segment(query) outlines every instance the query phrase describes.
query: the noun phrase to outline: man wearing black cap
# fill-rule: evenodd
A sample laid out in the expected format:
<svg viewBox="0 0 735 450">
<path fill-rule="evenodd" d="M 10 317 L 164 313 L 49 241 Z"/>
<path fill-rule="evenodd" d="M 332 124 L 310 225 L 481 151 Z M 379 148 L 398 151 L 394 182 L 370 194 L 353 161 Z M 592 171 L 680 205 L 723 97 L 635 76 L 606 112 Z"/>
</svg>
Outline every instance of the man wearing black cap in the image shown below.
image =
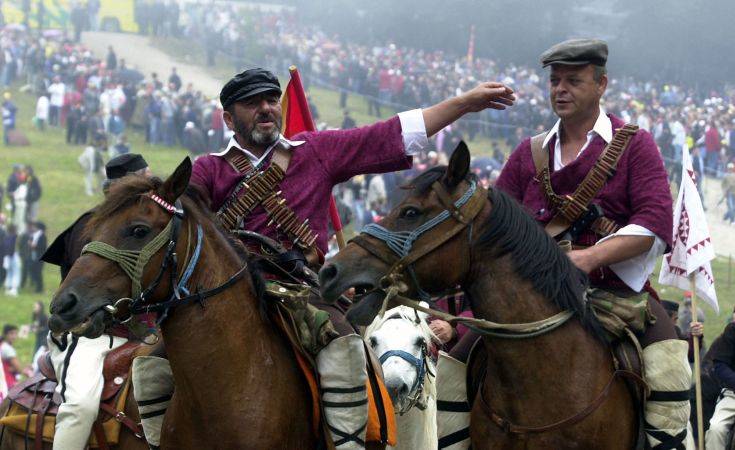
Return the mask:
<svg viewBox="0 0 735 450">
<path fill-rule="evenodd" d="M 327 249 L 328 233 L 328 205 L 333 186 L 360 174 L 390 172 L 411 168 L 412 156 L 428 145 L 428 138 L 467 113 L 489 108 L 502 109 L 514 103 L 513 90 L 499 83 L 482 83 L 472 90 L 428 108 L 403 112 L 388 120 L 364 127 L 347 130 L 301 133 L 289 141 L 282 136 L 281 88 L 277 77 L 265 69 L 251 69 L 238 74 L 223 86 L 220 97 L 224 112 L 224 121 L 235 134 L 224 151 L 200 157 L 194 164 L 191 181 L 205 192 L 224 227 L 230 230 L 246 229 L 273 238 L 285 247 L 290 260 L 301 260 L 313 268 L 319 268 Z M 332 389 L 323 393 L 326 420 L 339 450 L 364 448 L 367 407 L 365 400 L 365 355 L 361 338 L 345 320 L 342 311 L 314 297 L 312 304 L 330 313 L 334 326 L 341 336 L 328 344 L 316 357 L 321 384 Z M 259 251 L 259 244 L 246 242 L 251 250 Z"/>
<path fill-rule="evenodd" d="M 549 84 L 551 105 L 559 120 L 549 131 L 524 140 L 511 155 L 495 185 L 523 204 L 550 235 L 559 240 L 570 240 L 573 248 L 567 255 L 579 269 L 588 274 L 591 288 L 588 298 L 593 305 L 595 289 L 632 296 L 649 294 L 657 298 L 648 281 L 658 258 L 671 245 L 672 227 L 672 200 L 666 171 L 659 151 L 651 134 L 602 111 L 600 102 L 607 85 L 606 64 L 608 53 L 607 43 L 596 39 L 573 39 L 553 46 L 541 55 L 542 66 L 550 67 Z M 686 343 L 678 339 L 674 327 L 659 302 L 648 298 L 648 314 L 662 319 L 647 324 L 646 331 L 640 336 L 646 365 L 656 370 L 646 370 L 646 380 L 655 395 L 645 404 L 646 436 L 651 448 L 680 448 L 687 437 L 688 401 L 667 400 L 685 396 L 691 382 Z"/>
<path fill-rule="evenodd" d="M 57 393 L 64 393 L 63 401 L 58 410 L 53 446 L 54 450 L 82 450 L 86 447 L 93 424 L 97 417 L 103 382 L 102 368 L 105 357 L 112 350 L 124 344 L 131 337 L 126 327 L 116 326 L 98 338 L 72 337 L 67 344 L 67 336 L 56 338 L 49 335 L 48 344 L 50 350 L 52 363 L 58 378 Z M 93 211 L 88 211 L 81 216 L 68 228 L 57 237 L 41 258 L 42 261 L 60 266 L 62 282 L 88 242 L 82 235 Z M 124 154 L 109 161 L 105 167 L 107 177 L 105 193 L 111 184 L 127 175 L 134 174 L 150 177 L 150 170 L 144 158 L 138 154 Z"/>
</svg>

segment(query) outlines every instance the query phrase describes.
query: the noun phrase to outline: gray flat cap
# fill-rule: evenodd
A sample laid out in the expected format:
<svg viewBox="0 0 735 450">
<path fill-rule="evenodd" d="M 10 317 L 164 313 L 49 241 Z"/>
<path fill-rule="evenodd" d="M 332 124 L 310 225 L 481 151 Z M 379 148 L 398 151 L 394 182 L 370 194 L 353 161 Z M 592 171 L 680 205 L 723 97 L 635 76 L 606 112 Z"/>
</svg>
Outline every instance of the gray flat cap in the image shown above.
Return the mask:
<svg viewBox="0 0 735 450">
<path fill-rule="evenodd" d="M 541 56 L 541 62 L 544 68 L 553 64 L 576 65 L 582 65 L 593 64 L 599 66 L 605 66 L 608 54 L 608 48 L 606 42 L 598 39 L 572 39 L 557 44 L 545 51 Z"/>
</svg>

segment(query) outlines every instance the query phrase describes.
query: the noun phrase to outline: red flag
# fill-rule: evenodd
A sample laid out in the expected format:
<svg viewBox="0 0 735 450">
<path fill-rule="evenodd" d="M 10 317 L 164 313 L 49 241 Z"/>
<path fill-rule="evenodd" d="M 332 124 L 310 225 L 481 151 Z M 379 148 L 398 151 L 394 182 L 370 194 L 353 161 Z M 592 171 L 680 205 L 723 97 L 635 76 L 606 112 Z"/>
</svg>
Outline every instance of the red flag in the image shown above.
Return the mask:
<svg viewBox="0 0 735 450">
<path fill-rule="evenodd" d="M 291 78 L 288 84 L 281 100 L 283 121 L 282 128 L 283 135 L 288 139 L 301 132 L 316 130 L 306 97 L 298 70 L 294 65 L 289 68 Z M 337 235 L 338 242 L 341 249 L 344 245 L 344 240 L 342 236 L 342 224 L 337 210 L 336 203 L 333 196 L 330 199 L 329 211 L 331 223 Z"/>
</svg>

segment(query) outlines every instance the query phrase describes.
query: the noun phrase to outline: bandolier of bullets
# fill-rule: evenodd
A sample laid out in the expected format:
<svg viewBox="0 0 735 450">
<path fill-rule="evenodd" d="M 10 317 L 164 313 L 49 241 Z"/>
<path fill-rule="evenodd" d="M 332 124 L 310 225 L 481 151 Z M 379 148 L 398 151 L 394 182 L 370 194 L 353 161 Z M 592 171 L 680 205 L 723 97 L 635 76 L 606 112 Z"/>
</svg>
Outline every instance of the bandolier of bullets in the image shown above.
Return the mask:
<svg viewBox="0 0 735 450">
<path fill-rule="evenodd" d="M 308 219 L 302 222 L 290 208 L 285 204 L 285 199 L 281 197 L 281 191 L 276 191 L 263 200 L 262 204 L 271 220 L 269 221 L 268 226 L 274 225 L 278 230 L 287 234 L 293 240 L 293 245 L 305 250 L 310 249 L 316 241 L 317 237 L 310 228 Z"/>
<path fill-rule="evenodd" d="M 309 219 L 302 222 L 286 204 L 281 195 L 281 191 L 273 192 L 285 175 L 283 169 L 276 164 L 272 164 L 264 171 L 256 171 L 245 155 L 235 154 L 229 161 L 240 173 L 251 174 L 237 186 L 231 197 L 235 199 L 225 203 L 216 214 L 224 227 L 229 230 L 236 229 L 241 219 L 247 216 L 256 208 L 258 204 L 262 204 L 270 219 L 268 226 L 275 225 L 276 229 L 288 235 L 294 245 L 304 250 L 310 249 L 314 244 L 317 238 L 309 226 Z M 238 194 L 244 190 L 244 195 Z"/>
</svg>

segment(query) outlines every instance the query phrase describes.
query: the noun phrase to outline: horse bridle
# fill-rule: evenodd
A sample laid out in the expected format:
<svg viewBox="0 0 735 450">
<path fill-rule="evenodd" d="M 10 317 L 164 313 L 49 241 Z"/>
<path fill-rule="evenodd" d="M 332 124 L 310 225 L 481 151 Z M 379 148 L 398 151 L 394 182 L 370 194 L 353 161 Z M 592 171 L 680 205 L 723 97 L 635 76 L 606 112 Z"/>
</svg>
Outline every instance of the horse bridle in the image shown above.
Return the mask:
<svg viewBox="0 0 735 450">
<path fill-rule="evenodd" d="M 425 410 L 427 405 L 421 402 L 426 375 L 435 376 L 431 371 L 428 363 L 429 351 L 425 341 L 422 340 L 421 349 L 421 358 L 416 357 L 410 353 L 403 350 L 389 350 L 380 355 L 379 360 L 381 366 L 389 357 L 398 357 L 409 363 L 416 371 L 416 378 L 409 391 L 409 402 L 397 412 L 402 416 L 415 406 L 421 410 Z M 399 319 L 402 318 L 401 314 L 396 314 L 385 320 Z M 420 321 L 417 314 L 417 324 Z"/>
<path fill-rule="evenodd" d="M 200 257 L 203 240 L 203 230 L 201 224 L 197 224 L 197 243 L 181 276 L 177 279 L 178 257 L 176 251 L 181 227 L 185 214 L 180 200 L 176 199 L 173 205 L 156 194 L 151 192 L 142 196 L 150 199 L 173 216 L 164 228 L 140 250 L 122 250 L 100 241 L 93 241 L 84 246 L 81 254 L 92 253 L 117 263 L 131 280 L 132 286 L 132 295 L 102 306 L 105 311 L 110 314 L 116 323 L 127 324 L 137 315 L 156 312 L 158 316 L 157 324 L 162 323 L 168 316 L 170 309 L 177 306 L 181 306 L 197 301 L 203 308 L 205 299 L 218 294 L 233 285 L 247 270 L 247 265 L 243 265 L 237 272 L 219 286 L 191 294 L 187 285 Z M 140 288 L 143 272 L 153 255 L 159 252 L 165 245 L 166 251 L 160 269 L 151 284 L 144 289 Z M 171 290 L 168 301 L 147 304 L 147 299 L 160 285 L 167 270 L 169 270 Z"/>
<path fill-rule="evenodd" d="M 390 296 L 408 291 L 408 286 L 403 277 L 408 274 L 421 301 L 430 301 L 430 295 L 422 289 L 413 268 L 413 264 L 451 239 L 466 228 L 470 228 L 469 240 L 471 240 L 472 223 L 484 206 L 484 189 L 478 187 L 474 179 L 469 181 L 470 186 L 458 200 L 453 201 L 449 192 L 441 181 L 432 182 L 431 188 L 445 208 L 444 210 L 412 231 L 391 231 L 375 223 L 366 225 L 359 235 L 350 240 L 392 267 L 373 291 L 384 291 L 387 295 L 380 313 L 384 312 Z M 447 222 L 452 218 L 456 223 L 438 238 L 424 243 L 414 248 L 414 245 L 424 233 Z M 388 248 L 376 245 L 363 235 L 369 236 L 379 241 Z"/>
</svg>

